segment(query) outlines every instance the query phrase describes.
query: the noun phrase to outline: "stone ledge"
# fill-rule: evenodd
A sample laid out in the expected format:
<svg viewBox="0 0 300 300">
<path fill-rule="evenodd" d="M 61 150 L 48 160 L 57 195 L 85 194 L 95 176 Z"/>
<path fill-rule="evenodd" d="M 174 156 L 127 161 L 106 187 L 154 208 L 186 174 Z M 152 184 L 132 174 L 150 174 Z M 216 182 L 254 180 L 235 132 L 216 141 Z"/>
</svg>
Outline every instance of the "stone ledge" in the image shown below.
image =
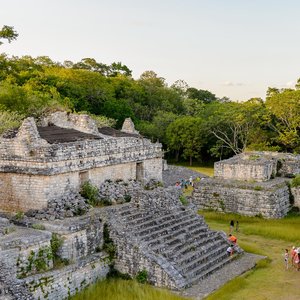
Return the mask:
<svg viewBox="0 0 300 300">
<path fill-rule="evenodd" d="M 180 291 L 180 295 L 186 297 L 190 297 L 196 300 L 200 300 L 206 297 L 213 292 L 220 288 L 229 281 L 236 277 L 241 275 L 251 269 L 253 269 L 258 261 L 265 258 L 264 256 L 248 253 L 245 252 L 240 258 L 236 259 L 211 275 L 207 278 L 203 280 L 198 284 L 187 289 L 181 292 Z"/>
</svg>

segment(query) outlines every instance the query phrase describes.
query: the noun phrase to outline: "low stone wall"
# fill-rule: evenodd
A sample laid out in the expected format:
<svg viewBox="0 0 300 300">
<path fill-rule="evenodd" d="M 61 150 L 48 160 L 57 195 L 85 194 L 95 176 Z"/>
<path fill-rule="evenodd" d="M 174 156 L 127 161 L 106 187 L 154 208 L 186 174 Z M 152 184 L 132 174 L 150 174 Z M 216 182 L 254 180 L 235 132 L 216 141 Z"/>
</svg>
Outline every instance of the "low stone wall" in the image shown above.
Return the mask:
<svg viewBox="0 0 300 300">
<path fill-rule="evenodd" d="M 62 245 L 58 251 L 58 255 L 63 259 L 65 259 L 71 262 L 77 261 L 86 256 L 94 254 L 102 249 L 103 243 L 103 223 L 100 217 L 101 209 L 93 209 L 86 215 L 79 217 L 72 218 L 65 220 L 57 220 L 53 222 L 41 222 L 45 229 L 57 234 L 63 240 Z"/>
<path fill-rule="evenodd" d="M 109 270 L 107 257 L 102 254 L 96 254 L 85 259 L 80 260 L 78 263 L 65 267 L 62 269 L 56 270 L 33 276 L 28 277 L 24 280 L 29 290 L 33 295 L 34 299 L 46 299 L 57 300 L 66 299 L 77 292 L 100 279 L 105 279 Z"/>
<path fill-rule="evenodd" d="M 236 213 L 249 216 L 253 216 L 260 215 L 266 218 L 280 218 L 285 216 L 290 209 L 289 190 L 287 185 L 284 179 L 276 178 L 272 182 L 256 183 L 251 183 L 226 180 L 219 180 L 211 178 L 206 178 L 195 184 L 195 188 L 191 198 L 192 203 L 196 205 L 198 209 L 211 209 L 219 211 Z"/>
<path fill-rule="evenodd" d="M 300 187 L 294 187 L 290 189 L 292 190 L 291 191 L 293 198 L 294 201 L 293 206 L 296 207 L 300 209 Z"/>
<path fill-rule="evenodd" d="M 272 158 L 268 158 L 254 154 L 246 154 L 242 153 L 244 154 L 237 155 L 229 159 L 215 162 L 214 167 L 214 176 L 217 178 L 243 180 L 268 181 L 271 177 L 275 177 L 276 173 L 277 160 Z"/>
</svg>

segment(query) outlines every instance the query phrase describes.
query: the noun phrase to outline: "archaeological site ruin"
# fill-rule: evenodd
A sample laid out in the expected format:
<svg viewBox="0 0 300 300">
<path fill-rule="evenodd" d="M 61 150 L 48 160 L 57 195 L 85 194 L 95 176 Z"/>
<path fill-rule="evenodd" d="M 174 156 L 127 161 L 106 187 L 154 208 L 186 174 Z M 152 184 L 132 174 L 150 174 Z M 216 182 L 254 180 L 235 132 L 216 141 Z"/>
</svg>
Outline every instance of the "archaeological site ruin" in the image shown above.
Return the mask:
<svg viewBox="0 0 300 300">
<path fill-rule="evenodd" d="M 200 209 L 211 209 L 226 212 L 231 212 L 249 216 L 261 216 L 267 218 L 280 218 L 285 216 L 292 206 L 300 208 L 298 188 L 290 188 L 289 183 L 292 177 L 300 173 L 300 156 L 286 153 L 268 152 L 250 152 L 237 155 L 229 159 L 216 162 L 214 168 L 214 178 L 206 178 L 197 183 L 194 190 L 192 200 L 195 205 Z"/>
<path fill-rule="evenodd" d="M 147 273 L 148 282 L 156 286 L 182 290 L 197 284 L 233 261 L 226 251 L 229 243 L 224 233 L 210 230 L 202 217 L 198 215 L 193 205 L 184 205 L 180 202 L 181 192 L 173 186 L 162 187 L 163 152 L 160 143 L 153 143 L 139 135 L 130 119 L 126 120 L 121 131 L 107 127 L 97 128 L 96 124 L 89 116 L 57 112 L 37 122 L 32 118 L 25 119 L 20 128 L 5 133 L 0 140 L 0 299 L 65 299 L 100 279 L 104 279 L 113 270 L 134 277 L 143 271 Z M 195 190 L 195 204 L 199 207 L 206 207 L 204 199 L 214 200 L 208 205 L 216 205 L 240 212 L 246 212 L 251 206 L 235 204 L 228 194 L 229 188 L 217 182 L 228 179 L 224 176 L 239 177 L 242 172 L 245 179 L 254 172 L 261 184 L 266 184 L 269 190 L 258 208 L 263 215 L 276 217 L 284 215 L 289 206 L 286 200 L 288 192 L 282 178 L 278 178 L 271 184 L 269 179 L 278 171 L 278 158 L 258 160 L 256 167 L 230 167 L 230 175 L 225 161 L 216 168 L 216 180 L 209 186 L 209 179 L 202 180 Z M 108 205 L 92 206 L 92 200 L 83 194 L 82 187 L 85 183 L 99 200 Z M 280 166 L 281 173 L 292 172 L 292 163 Z M 236 261 L 244 256 L 242 251 L 237 245 L 235 255 Z M 221 206 L 222 194 L 227 197 Z M 259 201 L 253 196 L 253 201 Z"/>
</svg>

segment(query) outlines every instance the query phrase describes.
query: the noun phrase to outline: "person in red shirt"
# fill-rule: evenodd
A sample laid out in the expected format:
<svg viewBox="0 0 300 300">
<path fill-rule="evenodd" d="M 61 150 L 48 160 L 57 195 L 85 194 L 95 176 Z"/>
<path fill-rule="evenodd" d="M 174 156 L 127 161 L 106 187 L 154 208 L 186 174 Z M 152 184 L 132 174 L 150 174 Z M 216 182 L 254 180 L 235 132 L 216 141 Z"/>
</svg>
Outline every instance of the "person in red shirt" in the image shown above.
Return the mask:
<svg viewBox="0 0 300 300">
<path fill-rule="evenodd" d="M 234 235 L 230 234 L 229 233 L 229 237 L 228 240 L 235 245 L 236 245 L 237 241 L 237 239 Z"/>
</svg>

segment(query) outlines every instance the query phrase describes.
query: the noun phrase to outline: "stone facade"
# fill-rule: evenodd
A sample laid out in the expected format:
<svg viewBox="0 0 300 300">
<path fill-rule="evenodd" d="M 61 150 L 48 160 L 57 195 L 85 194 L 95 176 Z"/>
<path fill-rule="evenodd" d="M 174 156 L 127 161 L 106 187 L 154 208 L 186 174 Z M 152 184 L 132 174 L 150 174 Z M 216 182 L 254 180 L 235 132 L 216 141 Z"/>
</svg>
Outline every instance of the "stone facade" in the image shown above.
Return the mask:
<svg viewBox="0 0 300 300">
<path fill-rule="evenodd" d="M 291 208 L 292 204 L 290 190 L 288 186 L 289 182 L 288 178 L 284 179 L 283 177 L 292 177 L 300 173 L 300 156 L 286 153 L 266 152 L 246 152 L 225 160 L 215 163 L 214 178 L 209 178 L 201 180 L 195 187 L 192 197 L 192 201 L 200 209 L 212 209 L 220 211 L 237 213 L 251 216 L 260 215 L 267 218 L 279 218 L 284 217 Z M 297 195 L 297 191 L 294 191 L 295 205 L 299 205 Z"/>
<path fill-rule="evenodd" d="M 29 118 L 24 121 L 18 132 L 0 139 L 0 210 L 23 211 L 30 209 L 41 209 L 47 207 L 48 203 L 54 199 L 72 191 L 79 191 L 81 184 L 88 180 L 97 185 L 108 179 L 116 180 L 120 178 L 125 180 L 136 179 L 143 181 L 147 181 L 151 179 L 162 181 L 162 153 L 161 144 L 153 143 L 136 134 L 125 133 L 115 136 L 118 131 L 114 130 L 114 136 L 107 135 L 100 133 L 92 119 L 85 115 L 74 115 L 60 112 L 46 118 L 41 122 L 43 126 L 37 126 L 33 118 Z"/>
<path fill-rule="evenodd" d="M 299 209 L 300 211 L 300 187 L 293 187 L 292 186 L 291 191 L 293 198 L 293 206 Z"/>
<path fill-rule="evenodd" d="M 214 168 L 214 177 L 218 178 L 229 179 L 244 180 L 267 181 L 277 176 L 287 177 L 295 175 L 300 173 L 300 156 L 288 153 L 268 152 L 245 152 L 228 159 L 216 162 Z"/>
<path fill-rule="evenodd" d="M 222 212 L 231 212 L 248 216 L 261 216 L 265 218 L 283 218 L 291 208 L 289 190 L 287 185 L 284 179 L 279 178 L 270 182 L 250 183 L 243 182 L 243 183 L 230 180 L 221 180 L 210 178 L 205 178 L 195 184 L 195 189 L 192 198 L 193 203 L 200 209 L 213 209 Z"/>
</svg>

